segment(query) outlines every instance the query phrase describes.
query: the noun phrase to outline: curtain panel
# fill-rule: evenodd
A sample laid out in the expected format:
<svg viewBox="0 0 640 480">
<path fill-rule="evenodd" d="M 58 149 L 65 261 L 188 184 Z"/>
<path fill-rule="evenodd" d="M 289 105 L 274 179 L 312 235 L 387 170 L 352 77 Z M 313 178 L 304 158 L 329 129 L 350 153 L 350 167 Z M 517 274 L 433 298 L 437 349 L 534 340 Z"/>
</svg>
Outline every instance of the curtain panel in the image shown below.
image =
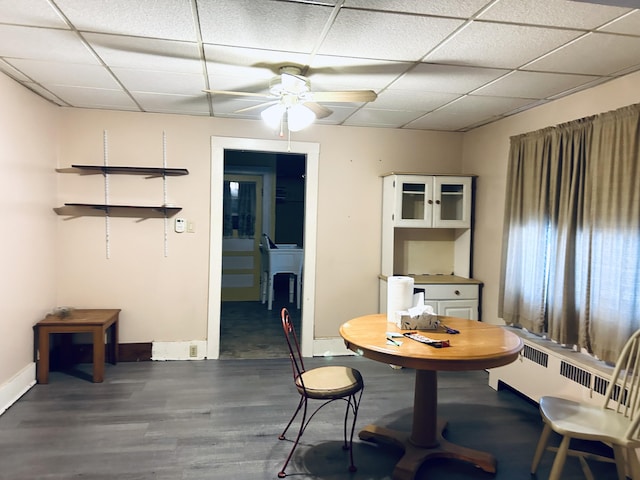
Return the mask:
<svg viewBox="0 0 640 480">
<path fill-rule="evenodd" d="M 631 333 L 640 327 L 640 105 L 634 105 L 614 111 L 512 137 L 508 164 L 499 309 L 499 314 L 507 323 L 520 326 L 532 332 L 546 335 L 559 343 L 582 348 L 604 360 L 614 361 Z"/>
</svg>

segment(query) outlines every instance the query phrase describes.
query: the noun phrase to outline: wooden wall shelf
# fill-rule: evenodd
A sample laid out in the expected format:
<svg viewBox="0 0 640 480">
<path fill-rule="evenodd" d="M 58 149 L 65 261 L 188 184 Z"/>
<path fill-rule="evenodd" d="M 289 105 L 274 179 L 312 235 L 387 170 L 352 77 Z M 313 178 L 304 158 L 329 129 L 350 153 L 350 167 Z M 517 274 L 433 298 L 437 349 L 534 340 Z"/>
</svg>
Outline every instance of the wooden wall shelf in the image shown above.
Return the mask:
<svg viewBox="0 0 640 480">
<path fill-rule="evenodd" d="M 112 166 L 86 165 L 74 164 L 71 168 L 79 169 L 87 172 L 109 174 L 145 175 L 154 176 L 177 176 L 188 175 L 188 170 L 184 168 L 143 167 L 127 166 Z"/>
<path fill-rule="evenodd" d="M 154 218 L 158 218 L 171 217 L 178 213 L 183 208 L 174 206 L 148 206 L 126 205 L 100 204 L 74 203 L 65 203 L 63 207 L 53 209 L 58 215 L 75 216 L 103 216 L 107 215 L 115 217 Z"/>
</svg>

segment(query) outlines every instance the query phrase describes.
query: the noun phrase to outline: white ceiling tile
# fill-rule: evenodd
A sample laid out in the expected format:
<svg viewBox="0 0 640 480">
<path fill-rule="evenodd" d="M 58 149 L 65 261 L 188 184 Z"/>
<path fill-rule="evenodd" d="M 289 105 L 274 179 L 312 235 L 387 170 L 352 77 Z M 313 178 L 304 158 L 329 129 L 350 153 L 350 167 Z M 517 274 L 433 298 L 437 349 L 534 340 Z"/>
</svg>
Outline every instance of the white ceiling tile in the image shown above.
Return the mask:
<svg viewBox="0 0 640 480">
<path fill-rule="evenodd" d="M 565 30 L 503 24 L 493 24 L 474 21 L 424 60 L 429 62 L 462 65 L 471 65 L 498 68 L 517 68 L 561 45 L 579 36 L 581 32 Z"/>
<path fill-rule="evenodd" d="M 459 20 L 367 11 L 361 11 L 342 9 L 338 15 L 335 22 L 319 50 L 320 54 L 388 60 L 418 61 L 435 46 L 459 27 L 464 21 Z"/>
<path fill-rule="evenodd" d="M 131 110 L 139 110 L 131 98 L 122 90 L 75 87 L 70 86 L 52 85 L 47 88 L 57 96 L 72 106 L 76 107 L 91 108 L 109 108 Z"/>
<path fill-rule="evenodd" d="M 438 110 L 427 114 L 407 124 L 404 128 L 411 129 L 439 130 L 448 131 L 455 131 L 462 130 L 466 127 L 471 124 L 467 116 L 463 114 L 449 112 L 442 110 Z"/>
<path fill-rule="evenodd" d="M 464 131 L 639 69 L 640 61 L 640 11 L 564 0 L 531 1 L 525 0 L 235 0 L 0 0 L 0 71 L 45 98 L 62 105 L 120 110 L 137 110 L 223 117 L 259 120 L 269 95 L 257 97 L 206 94 L 203 88 L 267 94 L 269 83 L 286 64 L 300 67 L 309 80 L 312 91 L 359 90 L 370 89 L 378 93 L 378 100 L 368 103 L 322 103 L 334 112 L 315 123 L 329 125 L 354 124 L 401 128 L 408 119 L 430 112 L 411 122 L 411 128 Z M 577 38 L 596 28 L 602 32 Z M 243 107 L 260 106 L 239 112 Z"/>
<path fill-rule="evenodd" d="M 491 95 L 507 97 L 532 98 L 541 99 L 551 97 L 585 84 L 595 81 L 598 77 L 594 76 L 550 73 L 518 71 L 515 71 L 504 77 L 499 79 L 492 83 L 475 91 L 474 94 L 485 95 Z"/>
<path fill-rule="evenodd" d="M 345 0 L 345 7 L 350 7 L 380 10 L 395 12 L 404 12 L 441 16 L 464 17 L 471 16 L 481 9 L 487 2 L 486 0 L 432 0 L 428 1 L 420 0 Z"/>
<path fill-rule="evenodd" d="M 385 90 L 379 94 L 377 99 L 369 104 L 371 108 L 380 109 L 395 109 L 399 110 L 427 112 L 438 108 L 450 102 L 459 97 L 459 94 L 423 91 Z"/>
<path fill-rule="evenodd" d="M 450 65 L 420 63 L 413 69 L 393 83 L 389 88 L 395 90 L 427 91 L 432 92 L 455 93 L 468 93 L 506 74 L 509 70 L 486 68 L 480 68 Z"/>
<path fill-rule="evenodd" d="M 629 8 L 613 7 L 594 4 L 579 3 L 563 0 L 545 0 L 543 7 L 539 0 L 502 0 L 495 3 L 478 18 L 485 20 L 536 25 L 577 28 L 589 30 L 596 28 L 629 11 Z"/>
<path fill-rule="evenodd" d="M 578 40 L 526 66 L 526 70 L 551 71 L 591 75 L 609 75 L 632 65 L 640 65 L 640 37 L 632 37 L 601 33 L 591 33 L 584 36 Z M 597 59 L 597 61 L 584 61 L 587 59 Z"/>
<path fill-rule="evenodd" d="M 99 34 L 83 34 L 91 46 L 105 63 L 113 67 L 139 68 L 153 70 L 159 70 L 190 73 L 202 73 L 202 65 L 197 44 L 192 43 L 153 39 L 147 38 L 129 37 Z"/>
<path fill-rule="evenodd" d="M 60 85 L 92 87 L 103 88 L 120 88 L 113 77 L 104 67 L 97 65 L 79 64 L 71 63 L 65 64 L 63 69 L 59 63 L 38 60 L 22 59 L 15 59 L 9 61 L 12 65 L 31 78 L 37 78 L 38 83 L 45 85 L 49 85 L 53 84 Z"/>
<path fill-rule="evenodd" d="M 26 76 L 21 72 L 11 65 L 11 64 L 4 60 L 0 59 L 0 70 L 12 78 L 19 82 L 29 82 L 32 80 Z"/>
<path fill-rule="evenodd" d="M 70 106 L 65 102 L 57 97 L 51 92 L 47 90 L 40 85 L 28 82 L 25 82 L 25 86 L 31 90 L 37 93 L 42 97 L 60 106 Z"/>
<path fill-rule="evenodd" d="M 332 11 L 331 7 L 307 4 L 258 0 L 217 0 L 215 1 L 198 3 L 202 34 L 202 38 L 205 43 L 297 52 L 311 53 Z"/>
<path fill-rule="evenodd" d="M 210 45 L 205 44 L 204 49 L 208 72 L 210 76 L 222 75 L 244 77 L 244 81 L 254 79 L 270 79 L 279 73 L 279 67 L 286 65 L 304 66 L 310 58 L 308 54 L 272 51 L 266 50 Z"/>
<path fill-rule="evenodd" d="M 384 88 L 400 75 L 413 65 L 412 63 L 383 61 L 348 57 L 317 55 L 310 66 L 308 74 L 312 87 L 323 91 L 341 89 L 369 89 L 376 90 Z"/>
<path fill-rule="evenodd" d="M 144 92 L 132 92 L 133 96 L 143 109 L 148 112 L 165 113 L 176 113 L 200 115 L 209 115 L 209 104 L 206 95 L 197 96 L 183 95 L 172 95 Z"/>
<path fill-rule="evenodd" d="M 199 95 L 206 98 L 206 94 L 201 91 L 205 88 L 204 80 L 202 75 L 195 74 L 133 69 L 114 68 L 113 71 L 125 88 L 131 92 L 137 92 L 160 93 L 186 95 Z"/>
<path fill-rule="evenodd" d="M 64 29 L 69 27 L 52 7 L 50 3 L 46 0 L 23 0 L 19 1 L 13 0 L 0 0 L 0 19 L 2 19 L 2 23 L 21 25 L 29 25 Z"/>
<path fill-rule="evenodd" d="M 423 114 L 414 111 L 392 110 L 385 110 L 369 108 L 364 108 L 357 111 L 344 122 L 345 125 L 358 126 L 370 126 L 394 128 L 398 128 L 414 120 Z"/>
<path fill-rule="evenodd" d="M 85 0 L 56 0 L 56 2 L 73 24 L 81 31 L 96 32 L 134 36 L 144 36 L 167 39 L 193 41 L 197 40 L 193 13 L 190 0 L 100 0 L 91 0 L 91 5 Z"/>
<path fill-rule="evenodd" d="M 0 24 L 0 56 L 12 58 L 27 58 L 61 62 L 98 64 L 97 60 L 76 34 L 70 31 L 47 29 L 43 28 L 7 25 Z"/>
<path fill-rule="evenodd" d="M 640 35 L 640 10 L 636 10 L 603 27 L 600 31 L 612 33 L 616 33 L 630 35 Z"/>
</svg>

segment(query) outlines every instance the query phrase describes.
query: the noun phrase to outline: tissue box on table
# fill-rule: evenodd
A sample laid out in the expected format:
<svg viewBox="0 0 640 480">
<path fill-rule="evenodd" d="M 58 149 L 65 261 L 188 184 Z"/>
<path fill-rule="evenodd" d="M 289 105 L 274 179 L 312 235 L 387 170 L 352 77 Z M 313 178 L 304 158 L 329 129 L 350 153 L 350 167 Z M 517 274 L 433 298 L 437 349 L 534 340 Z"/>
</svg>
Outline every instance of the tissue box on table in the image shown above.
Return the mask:
<svg viewBox="0 0 640 480">
<path fill-rule="evenodd" d="M 411 308 L 406 311 L 398 312 L 400 316 L 400 329 L 405 330 L 436 330 L 439 326 L 438 316 L 434 312 L 432 306 L 423 304 Z"/>
</svg>

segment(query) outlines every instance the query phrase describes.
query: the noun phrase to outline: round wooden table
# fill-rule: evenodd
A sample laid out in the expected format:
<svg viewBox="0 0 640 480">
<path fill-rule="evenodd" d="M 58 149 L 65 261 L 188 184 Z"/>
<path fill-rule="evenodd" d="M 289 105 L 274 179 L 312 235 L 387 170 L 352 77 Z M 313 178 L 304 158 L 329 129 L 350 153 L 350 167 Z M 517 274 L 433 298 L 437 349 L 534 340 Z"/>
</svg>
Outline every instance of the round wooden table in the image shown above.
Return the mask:
<svg viewBox="0 0 640 480">
<path fill-rule="evenodd" d="M 438 340 L 450 340 L 451 347 L 435 348 L 407 338 L 398 339 L 403 343 L 399 346 L 388 344 L 386 332 L 405 333 L 388 322 L 386 314 L 373 314 L 349 320 L 341 326 L 340 333 L 348 349 L 373 360 L 393 365 L 411 368 L 416 370 L 412 429 L 410 433 L 397 431 L 374 425 L 367 426 L 359 434 L 360 439 L 393 445 L 404 450 L 404 455 L 395 467 L 392 479 L 397 480 L 413 480 L 419 467 L 427 460 L 434 458 L 454 458 L 469 462 L 490 473 L 496 473 L 496 460 L 493 455 L 453 444 L 442 437 L 447 421 L 437 419 L 437 371 L 483 370 L 508 364 L 516 360 L 523 346 L 521 338 L 502 327 L 481 322 L 451 317 L 440 317 L 443 324 L 460 331 L 460 334 L 447 334 L 441 329 L 434 331 L 419 331 L 425 336 Z"/>
</svg>

